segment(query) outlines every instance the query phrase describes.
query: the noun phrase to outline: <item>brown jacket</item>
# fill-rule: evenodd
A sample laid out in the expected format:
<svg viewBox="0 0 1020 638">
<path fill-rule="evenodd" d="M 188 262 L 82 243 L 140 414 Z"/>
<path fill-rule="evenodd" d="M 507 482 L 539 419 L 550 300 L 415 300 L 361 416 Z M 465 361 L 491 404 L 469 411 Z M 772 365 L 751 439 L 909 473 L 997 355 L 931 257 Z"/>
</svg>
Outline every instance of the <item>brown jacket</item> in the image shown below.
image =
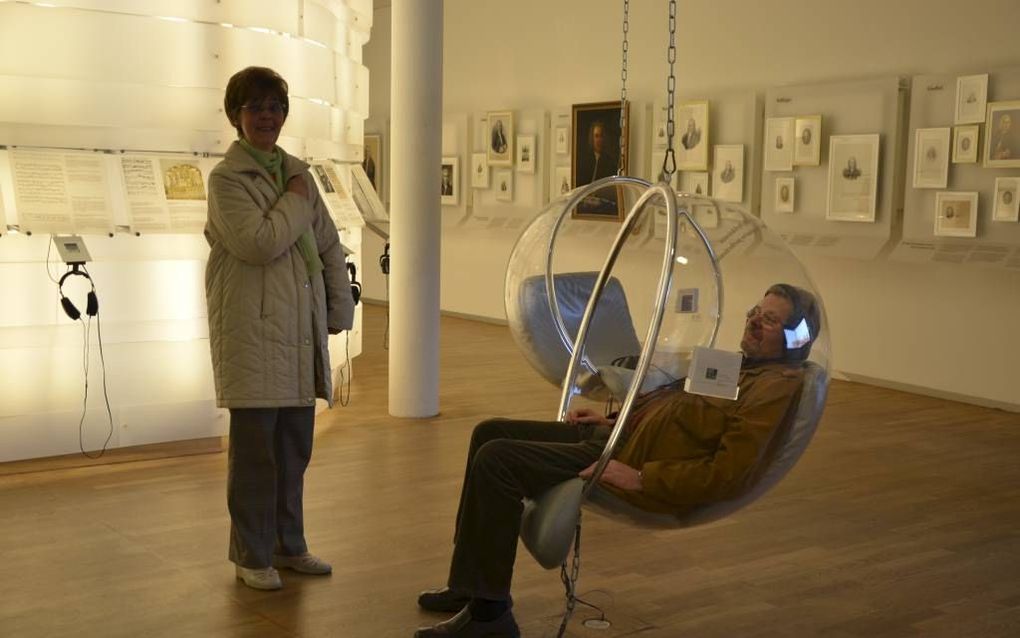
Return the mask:
<svg viewBox="0 0 1020 638">
<path fill-rule="evenodd" d="M 289 192 L 279 196 L 268 173 L 235 141 L 209 177 L 208 221 L 204 232 L 212 250 L 205 270 L 210 342 L 218 407 L 232 408 L 312 406 L 316 396 L 331 401 L 331 376 L 328 349 L 328 333 L 352 328 L 355 307 L 337 230 L 326 210 L 303 161 L 284 153 L 283 172 L 285 181 L 296 175 L 304 175 L 311 199 Z M 311 279 L 295 241 L 311 226 L 325 270 Z"/>
<path fill-rule="evenodd" d="M 643 489 L 639 493 L 608 488 L 632 504 L 650 512 L 681 513 L 697 505 L 738 497 L 749 487 L 767 450 L 771 436 L 797 402 L 803 382 L 803 367 L 799 364 L 768 363 L 742 368 L 739 379 L 740 393 L 738 400 L 733 401 L 690 394 L 678 389 L 662 389 L 649 394 L 637 407 L 641 412 L 636 428 L 615 458 L 625 464 L 643 471 Z"/>
</svg>

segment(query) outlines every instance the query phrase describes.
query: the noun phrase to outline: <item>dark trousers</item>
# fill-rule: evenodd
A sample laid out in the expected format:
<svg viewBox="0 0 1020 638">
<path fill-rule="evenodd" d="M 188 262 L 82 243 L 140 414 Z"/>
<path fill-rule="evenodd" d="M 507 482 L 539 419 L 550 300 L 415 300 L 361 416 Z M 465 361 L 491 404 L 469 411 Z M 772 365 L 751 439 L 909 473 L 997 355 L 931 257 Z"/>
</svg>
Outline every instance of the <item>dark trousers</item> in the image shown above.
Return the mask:
<svg viewBox="0 0 1020 638">
<path fill-rule="evenodd" d="M 310 459 L 313 443 L 314 407 L 292 407 L 288 408 L 259 408 L 231 409 L 228 460 L 227 497 L 231 523 L 229 559 L 238 565 L 249 568 L 270 567 L 273 554 L 298 555 L 307 552 L 303 528 L 303 476 Z"/>
<path fill-rule="evenodd" d="M 456 524 L 455 545 L 448 584 L 450 588 L 491 600 L 506 600 L 509 594 L 523 507 L 522 498 L 537 498 L 548 489 L 571 478 L 598 459 L 608 438 L 609 428 L 546 422 L 494 419 L 479 423 L 472 435 Z"/>
</svg>

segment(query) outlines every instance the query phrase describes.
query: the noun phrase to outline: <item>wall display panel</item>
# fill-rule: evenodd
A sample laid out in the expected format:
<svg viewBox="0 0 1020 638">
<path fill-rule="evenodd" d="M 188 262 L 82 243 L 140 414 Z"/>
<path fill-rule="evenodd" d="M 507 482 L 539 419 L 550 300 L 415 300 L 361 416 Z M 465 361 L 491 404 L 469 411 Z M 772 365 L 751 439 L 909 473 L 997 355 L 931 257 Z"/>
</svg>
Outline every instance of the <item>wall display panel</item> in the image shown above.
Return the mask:
<svg viewBox="0 0 1020 638">
<path fill-rule="evenodd" d="M 894 224 L 902 199 L 906 147 L 904 140 L 907 99 L 907 82 L 898 76 L 856 81 L 779 87 L 767 90 L 765 100 L 766 118 L 792 117 L 804 119 L 818 117 L 822 123 L 819 150 L 822 161 L 817 165 L 795 162 L 792 175 L 796 181 L 796 205 L 793 213 L 777 210 L 777 188 L 782 186 L 774 174 L 761 173 L 761 218 L 800 253 L 863 259 L 874 259 L 892 239 Z M 864 135 L 877 137 L 877 153 L 875 179 L 866 193 L 855 193 L 840 182 L 846 166 L 830 167 L 832 139 Z M 830 212 L 832 196 L 840 196 L 841 204 L 837 203 L 834 216 Z M 851 200 L 869 205 L 846 209 Z M 838 153 L 841 164 L 848 164 L 850 158 Z M 846 179 L 860 187 L 859 175 L 857 180 Z M 851 147 L 842 146 L 837 151 L 845 151 Z"/>
<path fill-rule="evenodd" d="M 350 6 L 345 6 L 338 3 L 315 0 L 306 0 L 303 4 L 301 35 L 306 38 L 323 45 L 327 48 L 359 62 L 361 61 L 361 48 L 369 36 L 372 23 L 372 12 L 363 13 Z"/>
<path fill-rule="evenodd" d="M 349 170 L 346 166 L 337 164 L 332 161 L 311 161 L 311 173 L 324 203 L 335 225 L 339 228 L 354 228 L 364 226 L 364 222 L 351 194 L 349 185 L 351 179 L 343 179 L 340 173 L 345 170 Z"/>
<path fill-rule="evenodd" d="M 986 167 L 982 161 L 971 162 L 950 164 L 945 190 L 907 188 L 905 196 L 902 240 L 889 255 L 893 260 L 923 263 L 933 262 L 1015 270 L 1020 270 L 1020 224 L 1000 216 L 1003 211 L 996 187 L 999 178 L 1020 178 L 1020 168 L 1002 167 Z M 910 112 L 910 126 L 912 130 L 952 126 L 958 111 L 957 75 L 953 74 L 916 75 L 912 81 Z M 970 233 L 969 219 L 966 229 L 940 221 L 937 199 L 944 192 L 977 193 L 974 234 Z M 992 104 L 1020 100 L 1020 67 L 988 69 L 986 117 Z M 982 159 L 987 153 L 986 140 L 988 124 L 985 120 L 980 126 L 980 145 L 976 150 Z M 912 175 L 915 170 L 915 135 L 913 131 L 909 138 L 911 144 L 907 174 Z M 963 126 L 956 129 L 954 141 L 958 144 Z M 939 228 L 948 228 L 948 232 L 939 232 Z M 958 155 L 961 149 L 953 148 Z"/>
<path fill-rule="evenodd" d="M 91 152 L 54 151 L 41 149 L 16 148 L 10 150 L 8 160 L 19 229 L 25 232 L 52 232 L 86 234 L 108 234 L 114 231 L 108 164 L 102 154 Z"/>
<path fill-rule="evenodd" d="M 760 95 L 754 91 L 720 91 L 677 96 L 678 101 L 682 99 L 691 102 L 703 101 L 708 103 L 709 113 L 709 138 L 713 146 L 718 145 L 728 146 L 741 145 L 744 150 L 743 182 L 739 191 L 739 204 L 753 214 L 758 214 L 760 207 L 760 180 L 749 178 L 760 173 L 761 157 L 759 151 L 764 130 L 762 116 L 764 104 Z M 662 162 L 654 147 L 660 126 L 664 126 L 667 118 L 665 102 L 655 102 L 646 113 L 646 121 L 651 123 L 652 134 L 650 166 L 648 174 L 656 178 Z M 683 188 L 683 184 L 696 184 L 713 172 L 714 151 L 709 156 L 709 169 L 705 171 L 692 171 L 678 170 L 677 183 Z M 683 130 L 678 122 L 674 134 L 674 147 L 680 147 Z M 733 194 L 736 189 L 730 188 L 726 191 Z M 693 183 L 688 175 L 694 175 Z"/>
<path fill-rule="evenodd" d="M 192 156 L 142 155 L 120 155 L 116 160 L 124 198 L 127 204 L 128 224 L 134 233 L 202 233 L 207 220 L 208 202 L 208 176 L 219 160 Z"/>
</svg>

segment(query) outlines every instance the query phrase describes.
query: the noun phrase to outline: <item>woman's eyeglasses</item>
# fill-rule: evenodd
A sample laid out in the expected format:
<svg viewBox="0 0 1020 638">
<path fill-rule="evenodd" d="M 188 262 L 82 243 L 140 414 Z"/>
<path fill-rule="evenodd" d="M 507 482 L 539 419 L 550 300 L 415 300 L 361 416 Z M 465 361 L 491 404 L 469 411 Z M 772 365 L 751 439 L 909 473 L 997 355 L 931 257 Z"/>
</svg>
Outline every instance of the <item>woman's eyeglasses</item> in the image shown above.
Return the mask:
<svg viewBox="0 0 1020 638">
<path fill-rule="evenodd" d="M 287 107 L 282 103 L 276 100 L 272 100 L 267 102 L 255 103 L 255 102 L 242 105 L 241 108 L 254 115 L 257 115 L 264 111 L 268 111 L 271 115 L 281 115 L 287 113 Z"/>
</svg>

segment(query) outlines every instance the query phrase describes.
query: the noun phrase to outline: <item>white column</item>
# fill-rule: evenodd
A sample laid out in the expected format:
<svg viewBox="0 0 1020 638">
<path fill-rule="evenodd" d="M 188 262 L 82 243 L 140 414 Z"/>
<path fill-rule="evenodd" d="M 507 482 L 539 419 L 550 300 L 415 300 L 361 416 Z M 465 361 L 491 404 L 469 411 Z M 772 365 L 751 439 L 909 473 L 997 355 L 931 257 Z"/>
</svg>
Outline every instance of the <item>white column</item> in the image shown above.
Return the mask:
<svg viewBox="0 0 1020 638">
<path fill-rule="evenodd" d="M 440 265 L 441 231 L 440 206 L 440 178 L 442 123 L 442 100 L 443 0 L 394 0 L 392 6 L 391 135 L 390 146 L 391 170 L 391 242 L 389 388 L 389 414 L 400 417 L 428 417 L 438 414 Z"/>
</svg>

